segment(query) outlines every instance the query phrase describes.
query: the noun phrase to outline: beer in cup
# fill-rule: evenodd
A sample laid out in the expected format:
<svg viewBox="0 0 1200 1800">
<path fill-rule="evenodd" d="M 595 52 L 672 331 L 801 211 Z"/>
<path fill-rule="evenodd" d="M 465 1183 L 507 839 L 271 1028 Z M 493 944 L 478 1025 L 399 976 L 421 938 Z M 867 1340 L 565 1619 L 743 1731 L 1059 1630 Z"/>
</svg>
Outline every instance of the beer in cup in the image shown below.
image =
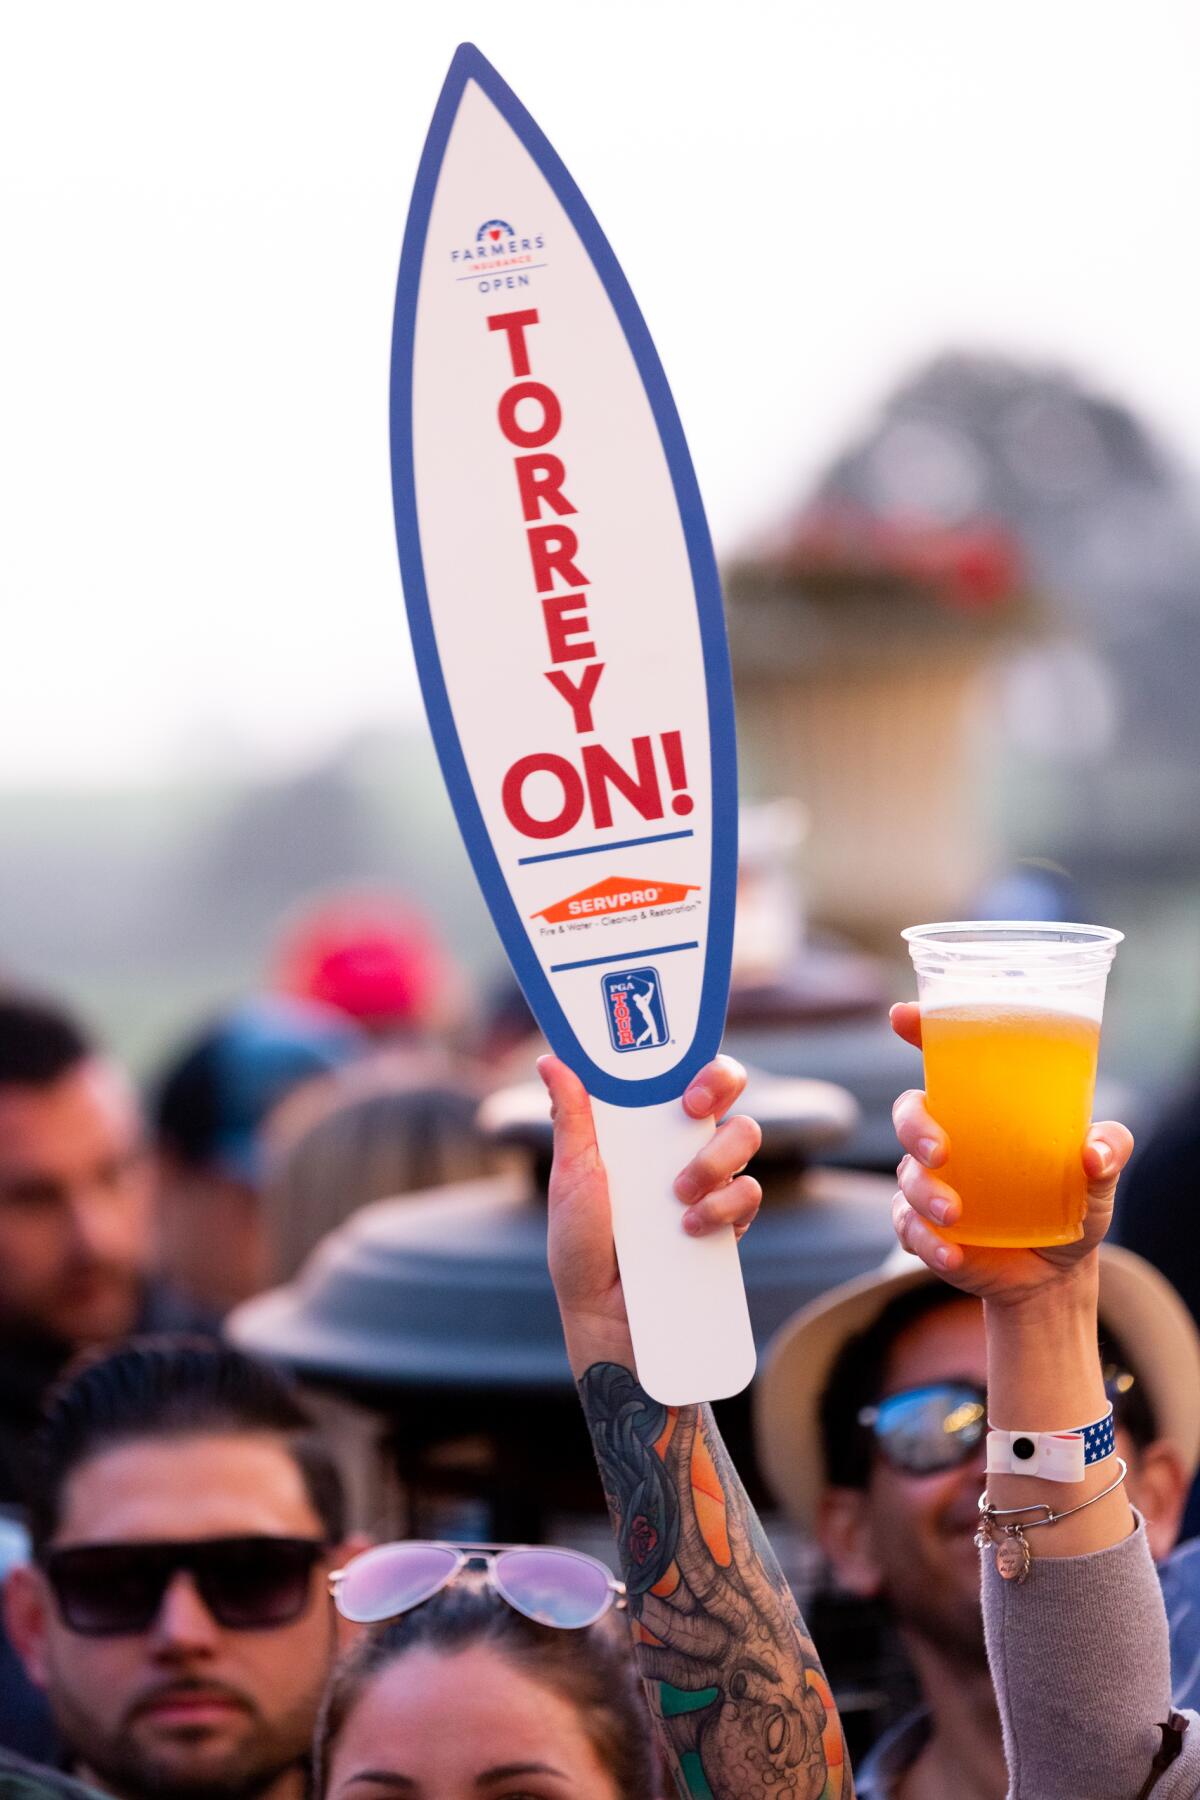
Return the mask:
<svg viewBox="0 0 1200 1800">
<path fill-rule="evenodd" d="M 949 1136 L 949 1158 L 936 1173 L 962 1197 L 961 1219 L 938 1231 L 952 1242 L 983 1246 L 1036 1247 L 1068 1243 L 1081 1237 L 1087 1194 L 1080 1153 L 1091 1116 L 1106 978 L 1122 933 L 1099 927 L 1055 923 L 963 922 L 914 926 L 904 931 L 917 976 L 928 1109 Z"/>
</svg>

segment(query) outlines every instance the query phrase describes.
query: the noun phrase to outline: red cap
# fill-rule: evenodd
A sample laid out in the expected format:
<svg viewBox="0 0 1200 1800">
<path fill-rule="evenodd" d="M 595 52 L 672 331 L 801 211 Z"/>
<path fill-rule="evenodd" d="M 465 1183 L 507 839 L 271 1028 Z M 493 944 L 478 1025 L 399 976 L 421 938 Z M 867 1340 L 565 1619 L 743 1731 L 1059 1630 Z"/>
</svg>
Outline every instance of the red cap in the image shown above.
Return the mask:
<svg viewBox="0 0 1200 1800">
<path fill-rule="evenodd" d="M 404 903 L 377 896 L 345 896 L 321 903 L 286 931 L 276 956 L 273 985 L 280 991 L 334 1006 L 369 1027 L 425 1024 L 436 1011 L 450 972 L 444 952 L 424 919 Z"/>
</svg>

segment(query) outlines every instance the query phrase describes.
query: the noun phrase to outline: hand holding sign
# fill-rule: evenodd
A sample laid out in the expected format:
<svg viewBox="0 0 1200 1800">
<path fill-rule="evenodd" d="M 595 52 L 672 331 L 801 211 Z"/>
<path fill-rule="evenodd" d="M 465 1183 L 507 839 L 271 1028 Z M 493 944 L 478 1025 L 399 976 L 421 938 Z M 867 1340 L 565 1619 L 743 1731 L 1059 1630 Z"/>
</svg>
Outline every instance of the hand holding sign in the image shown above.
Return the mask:
<svg viewBox="0 0 1200 1800">
<path fill-rule="evenodd" d="M 755 1360 L 732 1231 L 696 1241 L 683 1232 L 671 1183 L 712 1133 L 712 1121 L 687 1117 L 678 1099 L 718 1048 L 727 996 L 736 868 L 736 770 L 731 689 L 719 584 L 694 474 L 662 369 L 631 292 L 583 197 L 532 119 L 476 49 L 457 52 L 433 118 L 414 191 L 398 282 L 392 373 L 392 458 L 397 532 L 414 648 L 439 757 L 472 862 L 515 971 L 548 1041 L 592 1096 L 596 1138 L 607 1169 L 616 1243 L 642 1384 L 666 1403 L 716 1398 L 745 1386 Z"/>
<path fill-rule="evenodd" d="M 558 1059 L 543 1056 L 537 1066 L 550 1094 L 554 1124 L 554 1162 L 550 1182 L 550 1264 L 560 1305 L 572 1369 L 577 1378 L 598 1361 L 633 1367 L 628 1318 L 615 1254 L 606 1174 L 597 1145 L 589 1099 L 579 1079 Z M 743 1168 L 759 1147 L 762 1133 L 754 1119 L 740 1115 L 727 1118 L 674 1183 L 677 1213 L 685 1229 L 698 1238 L 732 1228 L 739 1238 L 751 1225 L 761 1201 L 761 1187 Z M 745 1070 L 729 1057 L 719 1057 L 702 1070 L 677 1105 L 694 1119 L 714 1120 L 723 1117 L 740 1097 L 746 1082 Z M 658 1271 L 659 1282 L 669 1287 L 674 1275 L 669 1265 Z"/>
</svg>

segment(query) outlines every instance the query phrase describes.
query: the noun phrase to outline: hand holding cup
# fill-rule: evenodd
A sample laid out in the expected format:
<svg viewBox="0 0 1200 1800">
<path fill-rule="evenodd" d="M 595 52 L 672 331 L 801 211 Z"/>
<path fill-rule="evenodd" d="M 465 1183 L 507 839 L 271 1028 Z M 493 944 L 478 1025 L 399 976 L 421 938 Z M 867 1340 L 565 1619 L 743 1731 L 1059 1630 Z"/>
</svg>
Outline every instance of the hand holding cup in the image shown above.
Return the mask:
<svg viewBox="0 0 1200 1800">
<path fill-rule="evenodd" d="M 1085 1138 L 1081 1156 L 1086 1185 L 1086 1205 L 1082 1236 L 1069 1243 L 1032 1249 L 982 1247 L 951 1243 L 938 1229 L 954 1225 L 961 1214 L 961 1198 L 936 1172 L 947 1163 L 950 1145 L 946 1132 L 930 1114 L 923 1090 L 911 1089 L 901 1094 L 893 1108 L 893 1123 L 905 1154 L 897 1167 L 898 1191 L 893 1202 L 893 1224 L 901 1245 L 955 1287 L 989 1301 L 1018 1305 L 1034 1294 L 1069 1281 L 1088 1266 L 1111 1224 L 1117 1182 L 1133 1148 L 1133 1137 L 1123 1125 L 1112 1121 L 1092 1124 Z M 892 1029 L 908 1044 L 921 1049 L 921 1011 L 916 1004 L 903 1003 L 891 1008 Z"/>
</svg>

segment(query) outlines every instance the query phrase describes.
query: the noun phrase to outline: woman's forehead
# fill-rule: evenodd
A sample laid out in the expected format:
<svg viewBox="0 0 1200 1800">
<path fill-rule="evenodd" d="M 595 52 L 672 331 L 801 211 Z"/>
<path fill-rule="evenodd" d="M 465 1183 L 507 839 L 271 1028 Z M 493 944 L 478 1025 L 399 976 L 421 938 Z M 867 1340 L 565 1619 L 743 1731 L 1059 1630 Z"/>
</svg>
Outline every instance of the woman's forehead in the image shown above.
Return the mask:
<svg viewBox="0 0 1200 1800">
<path fill-rule="evenodd" d="M 615 1789 L 600 1763 L 578 1709 L 562 1695 L 533 1679 L 492 1646 L 476 1644 L 448 1653 L 420 1646 L 385 1664 L 370 1677 L 347 1714 L 331 1754 L 330 1786 L 333 1791 L 352 1778 L 355 1768 L 385 1768 L 433 1790 L 435 1782 L 473 1784 L 485 1770 L 499 1766 L 545 1766 L 558 1771 L 577 1800 L 613 1800 Z"/>
</svg>

